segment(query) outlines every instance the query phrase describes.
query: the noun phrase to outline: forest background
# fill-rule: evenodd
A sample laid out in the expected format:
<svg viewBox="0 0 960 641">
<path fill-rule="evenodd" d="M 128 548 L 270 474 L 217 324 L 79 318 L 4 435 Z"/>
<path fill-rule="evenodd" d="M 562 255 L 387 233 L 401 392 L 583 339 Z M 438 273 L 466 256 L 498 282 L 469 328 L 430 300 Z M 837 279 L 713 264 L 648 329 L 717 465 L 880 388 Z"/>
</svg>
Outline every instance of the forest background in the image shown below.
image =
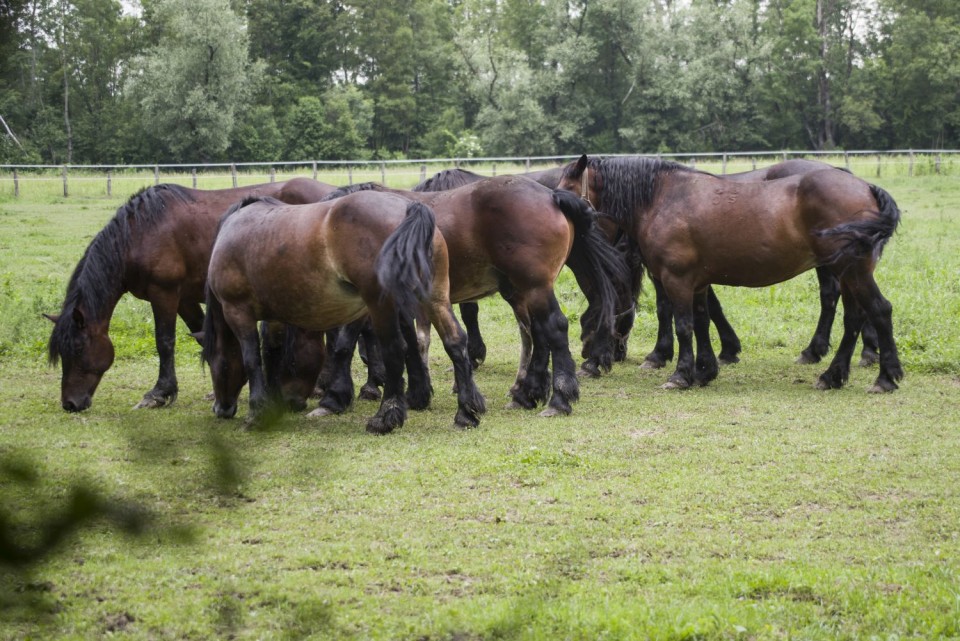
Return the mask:
<svg viewBox="0 0 960 641">
<path fill-rule="evenodd" d="M 366 0 L 347 2 L 314 0 L 34 0 L 0 0 L 0 164 L 86 164 L 387 159 L 593 153 L 661 153 L 795 149 L 936 149 L 960 147 L 960 2 L 953 0 Z"/>
</svg>

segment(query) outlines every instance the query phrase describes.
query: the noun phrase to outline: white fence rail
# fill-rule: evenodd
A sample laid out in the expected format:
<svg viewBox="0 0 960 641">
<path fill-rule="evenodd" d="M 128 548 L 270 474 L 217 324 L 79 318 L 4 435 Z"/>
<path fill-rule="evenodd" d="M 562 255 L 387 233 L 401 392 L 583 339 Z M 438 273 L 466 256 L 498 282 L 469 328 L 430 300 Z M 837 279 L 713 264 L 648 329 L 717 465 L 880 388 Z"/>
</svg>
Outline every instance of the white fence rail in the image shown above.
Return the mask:
<svg viewBox="0 0 960 641">
<path fill-rule="evenodd" d="M 327 183 L 342 185 L 368 181 L 378 181 L 394 187 L 410 187 L 440 170 L 457 166 L 486 175 L 516 173 L 555 166 L 572 160 L 577 156 L 539 156 L 372 161 L 306 161 L 259 163 L 171 164 L 136 165 L 0 165 L 0 198 L 30 195 L 96 197 L 125 196 L 149 185 L 171 182 L 203 189 L 219 188 L 289 179 L 295 176 L 309 176 Z M 960 175 L 960 150 L 901 150 L 879 151 L 860 150 L 840 152 L 795 151 L 664 154 L 660 156 L 719 174 L 746 171 L 792 158 L 815 158 L 843 167 L 864 178 L 887 176 L 944 175 Z"/>
</svg>

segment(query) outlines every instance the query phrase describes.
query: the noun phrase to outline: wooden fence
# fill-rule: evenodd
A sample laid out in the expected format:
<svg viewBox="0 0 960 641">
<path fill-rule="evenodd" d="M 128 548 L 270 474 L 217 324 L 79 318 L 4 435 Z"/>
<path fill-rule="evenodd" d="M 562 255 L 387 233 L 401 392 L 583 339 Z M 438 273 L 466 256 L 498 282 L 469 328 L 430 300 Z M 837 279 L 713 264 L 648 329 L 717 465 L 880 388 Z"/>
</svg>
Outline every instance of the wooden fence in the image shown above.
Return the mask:
<svg viewBox="0 0 960 641">
<path fill-rule="evenodd" d="M 168 182 L 204 189 L 210 189 L 284 180 L 297 176 L 307 176 L 332 184 L 345 185 L 368 181 L 378 181 L 393 187 L 410 187 L 440 170 L 457 166 L 485 175 L 516 173 L 555 166 L 572 160 L 577 156 L 541 156 L 533 157 L 403 160 L 399 161 L 320 161 L 257 163 L 117 165 L 0 165 L 0 197 L 40 196 L 59 197 L 125 197 L 146 186 Z M 888 176 L 945 175 L 960 175 L 960 150 L 894 150 L 831 152 L 794 151 L 682 154 L 663 154 L 659 156 L 719 174 L 745 171 L 791 158 L 819 159 L 847 169 L 864 178 Z"/>
</svg>

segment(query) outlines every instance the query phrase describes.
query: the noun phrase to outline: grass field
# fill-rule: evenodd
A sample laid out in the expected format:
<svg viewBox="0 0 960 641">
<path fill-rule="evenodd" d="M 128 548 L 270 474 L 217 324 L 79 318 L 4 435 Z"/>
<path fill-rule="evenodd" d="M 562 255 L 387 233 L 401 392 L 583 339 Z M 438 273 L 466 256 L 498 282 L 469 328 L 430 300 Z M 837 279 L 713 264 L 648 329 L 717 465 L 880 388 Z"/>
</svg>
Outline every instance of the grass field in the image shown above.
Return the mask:
<svg viewBox="0 0 960 641">
<path fill-rule="evenodd" d="M 57 312 L 71 270 L 87 245 L 125 197 L 0 197 L 0 536 L 0 605 L 0 639 L 290 639 L 313 638 L 444 640 L 517 639 L 875 639 L 960 637 L 960 180 L 954 177 L 902 176 L 876 179 L 900 204 L 904 223 L 885 251 L 877 279 L 894 306 L 895 333 L 907 373 L 899 391 L 882 397 L 865 393 L 877 372 L 855 368 L 845 389 L 818 393 L 812 385 L 824 367 L 793 364 L 813 330 L 819 304 L 813 274 L 765 290 L 722 288 L 717 291 L 744 344 L 741 364 L 726 367 L 709 387 L 680 392 L 659 389 L 670 372 L 639 369 L 656 331 L 651 287 L 644 295 L 628 361 L 600 380 L 585 380 L 572 417 L 550 419 L 504 409 L 520 346 L 508 306 L 498 298 L 481 301 L 481 323 L 491 352 L 476 376 L 489 408 L 478 430 L 453 429 L 452 371 L 437 342 L 431 356 L 436 394 L 432 410 L 411 414 L 404 428 L 386 437 L 370 436 L 363 427 L 377 405 L 359 400 L 346 415 L 319 420 L 291 414 L 267 431 L 246 432 L 213 417 L 196 345 L 181 332 L 178 342 L 179 400 L 168 410 L 131 410 L 157 376 L 149 306 L 123 298 L 111 325 L 118 356 L 85 414 L 67 414 L 59 409 L 59 372 L 44 363 L 49 324 L 40 312 Z M 43 539 L 74 496 L 92 496 L 115 517 L 86 521 L 37 563 L 10 566 L 11 550 L 54 544 Z M 586 306 L 566 273 L 559 294 L 573 327 Z M 149 514 L 146 526 L 130 536 L 120 527 L 131 514 Z"/>
</svg>

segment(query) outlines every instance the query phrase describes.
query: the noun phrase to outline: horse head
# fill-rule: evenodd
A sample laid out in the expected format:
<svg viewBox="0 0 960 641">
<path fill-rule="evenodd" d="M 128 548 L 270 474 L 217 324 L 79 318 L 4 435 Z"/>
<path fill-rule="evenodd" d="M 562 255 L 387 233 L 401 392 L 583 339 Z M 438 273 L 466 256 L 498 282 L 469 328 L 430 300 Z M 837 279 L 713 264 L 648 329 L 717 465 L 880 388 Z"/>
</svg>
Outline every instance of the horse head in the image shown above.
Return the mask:
<svg viewBox="0 0 960 641">
<path fill-rule="evenodd" d="M 557 189 L 569 191 L 575 193 L 592 207 L 596 208 L 599 201 L 600 181 L 596 169 L 595 163 L 591 162 L 587 155 L 583 154 L 580 158 L 564 167 Z"/>
<path fill-rule="evenodd" d="M 104 374 L 112 365 L 114 358 L 114 348 L 109 336 L 109 319 L 98 319 L 84 312 L 79 305 L 59 315 L 43 315 L 55 324 L 49 344 L 49 360 L 52 365 L 59 361 L 62 365 L 61 392 L 61 405 L 65 411 L 76 412 L 88 409 L 92 403 L 92 397 Z"/>
</svg>

